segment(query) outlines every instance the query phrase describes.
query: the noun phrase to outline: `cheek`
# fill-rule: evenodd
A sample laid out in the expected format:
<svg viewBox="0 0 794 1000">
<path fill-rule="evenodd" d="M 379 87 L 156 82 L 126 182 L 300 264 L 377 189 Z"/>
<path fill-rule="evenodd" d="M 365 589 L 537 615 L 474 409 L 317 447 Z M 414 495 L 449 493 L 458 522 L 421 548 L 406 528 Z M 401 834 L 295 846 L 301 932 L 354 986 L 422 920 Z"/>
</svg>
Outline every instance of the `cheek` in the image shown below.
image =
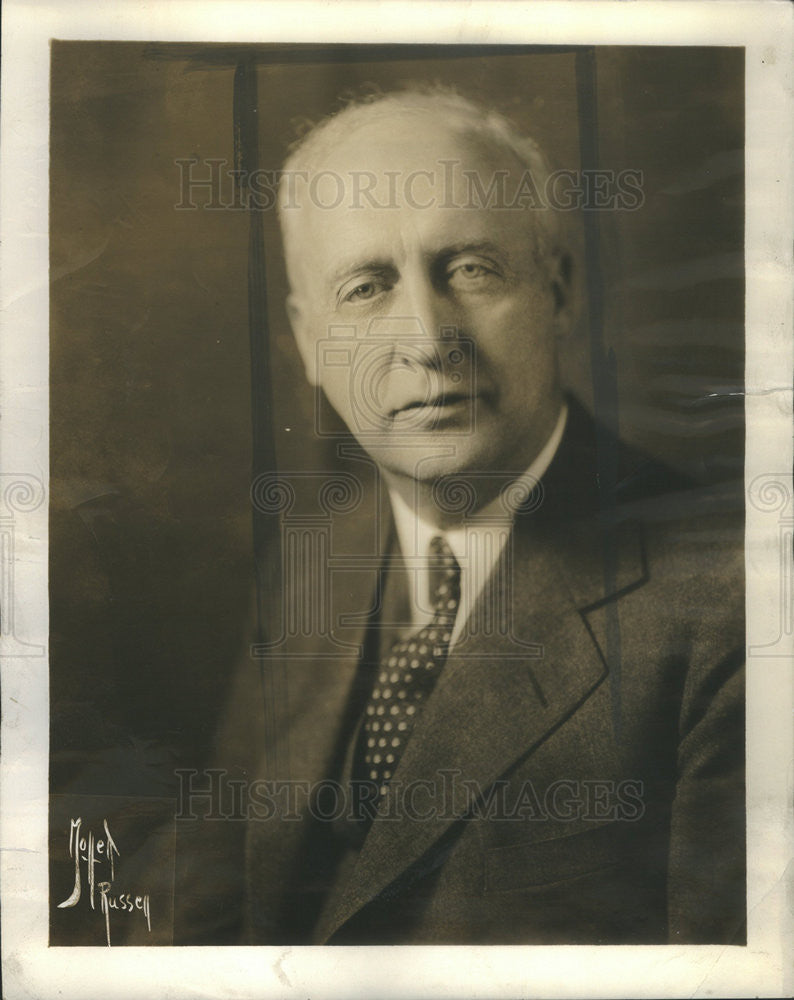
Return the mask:
<svg viewBox="0 0 794 1000">
<path fill-rule="evenodd" d="M 352 331 L 345 331 L 350 335 L 343 337 L 325 335 L 316 337 L 311 347 L 315 359 L 315 369 L 317 381 L 331 405 L 351 430 L 351 418 L 354 411 L 352 397 L 356 342 Z M 328 324 L 323 320 L 314 329 L 329 330 Z"/>
<path fill-rule="evenodd" d="M 324 363 L 323 352 L 321 348 L 318 364 L 319 385 L 334 408 L 343 418 L 350 408 L 350 386 L 349 369 L 343 366 Z"/>
<path fill-rule="evenodd" d="M 520 369 L 522 360 L 535 357 L 544 349 L 553 351 L 553 306 L 550 295 L 532 290 L 490 300 L 468 311 L 468 328 L 484 364 L 500 362 Z"/>
</svg>

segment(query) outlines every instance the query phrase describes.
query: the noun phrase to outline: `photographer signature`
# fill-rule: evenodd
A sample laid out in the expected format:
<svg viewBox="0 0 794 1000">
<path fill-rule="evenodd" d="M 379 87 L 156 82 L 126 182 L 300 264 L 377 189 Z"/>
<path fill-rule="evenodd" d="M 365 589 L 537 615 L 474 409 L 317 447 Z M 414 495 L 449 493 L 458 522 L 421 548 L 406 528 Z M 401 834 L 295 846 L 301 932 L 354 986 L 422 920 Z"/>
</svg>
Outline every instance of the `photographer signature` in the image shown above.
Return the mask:
<svg viewBox="0 0 794 1000">
<path fill-rule="evenodd" d="M 77 905 L 83 893 L 83 877 L 81 867 L 85 864 L 85 876 L 88 888 L 88 898 L 92 910 L 96 910 L 96 898 L 98 893 L 100 909 L 105 919 L 107 944 L 111 947 L 110 910 L 128 911 L 130 915 L 137 911 L 142 912 L 151 934 L 150 903 L 149 894 L 137 895 L 128 892 L 120 893 L 110 891 L 114 888 L 115 872 L 115 858 L 121 856 L 108 827 L 107 819 L 103 820 L 104 838 L 97 838 L 92 831 L 81 833 L 82 819 L 73 817 L 70 821 L 69 842 L 69 853 L 74 859 L 74 886 L 69 898 L 58 904 L 58 908 L 69 908 Z M 104 877 L 97 881 L 97 866 Z"/>
</svg>

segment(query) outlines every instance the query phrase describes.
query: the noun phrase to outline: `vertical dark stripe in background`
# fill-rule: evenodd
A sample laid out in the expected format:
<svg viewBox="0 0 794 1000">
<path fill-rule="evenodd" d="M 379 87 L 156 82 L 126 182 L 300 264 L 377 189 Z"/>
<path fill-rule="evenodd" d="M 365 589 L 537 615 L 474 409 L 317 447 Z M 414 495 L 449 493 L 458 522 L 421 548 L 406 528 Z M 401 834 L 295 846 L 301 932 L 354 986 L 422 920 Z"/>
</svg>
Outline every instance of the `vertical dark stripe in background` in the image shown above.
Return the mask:
<svg viewBox="0 0 794 1000">
<path fill-rule="evenodd" d="M 250 178 L 259 168 L 259 140 L 257 66 L 255 59 L 239 61 L 235 70 L 233 102 L 235 165 L 235 182 L 238 186 L 237 198 L 249 206 L 248 307 L 251 368 L 252 484 L 260 475 L 276 473 L 276 457 L 273 429 L 273 408 L 263 216 L 250 199 Z M 272 638 L 270 624 L 280 603 L 280 520 L 278 514 L 265 514 L 252 504 L 253 553 L 256 590 L 256 642 L 260 647 Z M 265 727 L 264 737 L 265 766 L 268 774 L 280 774 L 283 762 L 276 760 L 279 682 L 281 666 L 275 662 L 259 659 Z"/>
<path fill-rule="evenodd" d="M 618 473 L 618 394 L 616 360 L 613 349 L 606 351 L 604 340 L 605 297 L 600 251 L 600 215 L 596 209 L 585 206 L 583 217 L 585 255 L 585 275 L 589 316 L 590 356 L 594 411 L 599 430 L 597 444 L 599 489 L 600 504 L 604 520 L 603 557 L 605 594 L 614 593 L 616 588 L 615 490 Z M 578 50 L 575 57 L 580 149 L 580 164 L 582 172 L 595 170 L 599 167 L 596 51 L 592 48 Z M 606 655 L 609 668 L 613 729 L 617 742 L 621 737 L 621 643 L 616 601 L 606 603 Z"/>
</svg>

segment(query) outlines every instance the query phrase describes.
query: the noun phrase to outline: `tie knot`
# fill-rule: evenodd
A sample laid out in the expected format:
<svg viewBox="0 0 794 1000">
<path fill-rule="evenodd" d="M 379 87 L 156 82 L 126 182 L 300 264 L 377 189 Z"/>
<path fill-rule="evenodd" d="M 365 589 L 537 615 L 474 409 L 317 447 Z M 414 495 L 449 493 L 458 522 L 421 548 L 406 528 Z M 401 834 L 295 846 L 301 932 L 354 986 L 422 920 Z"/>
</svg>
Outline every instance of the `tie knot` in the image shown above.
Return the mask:
<svg viewBox="0 0 794 1000">
<path fill-rule="evenodd" d="M 429 573 L 431 602 L 434 613 L 454 620 L 460 599 L 460 567 L 450 547 L 442 536 L 434 536 L 429 545 Z"/>
</svg>

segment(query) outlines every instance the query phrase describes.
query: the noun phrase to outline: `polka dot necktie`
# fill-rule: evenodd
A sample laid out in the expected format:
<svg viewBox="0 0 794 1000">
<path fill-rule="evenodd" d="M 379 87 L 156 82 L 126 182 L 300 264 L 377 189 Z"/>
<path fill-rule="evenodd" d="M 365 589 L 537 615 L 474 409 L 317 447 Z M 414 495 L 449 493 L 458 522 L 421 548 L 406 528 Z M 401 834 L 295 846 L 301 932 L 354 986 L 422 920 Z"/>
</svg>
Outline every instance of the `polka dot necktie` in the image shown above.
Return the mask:
<svg viewBox="0 0 794 1000">
<path fill-rule="evenodd" d="M 384 794 L 410 736 L 417 717 L 436 681 L 446 659 L 460 599 L 460 567 L 444 538 L 434 537 L 430 544 L 430 576 L 433 619 L 415 635 L 397 641 L 380 663 L 379 675 L 365 710 L 364 725 L 364 776 L 378 785 L 380 795 Z"/>
</svg>

